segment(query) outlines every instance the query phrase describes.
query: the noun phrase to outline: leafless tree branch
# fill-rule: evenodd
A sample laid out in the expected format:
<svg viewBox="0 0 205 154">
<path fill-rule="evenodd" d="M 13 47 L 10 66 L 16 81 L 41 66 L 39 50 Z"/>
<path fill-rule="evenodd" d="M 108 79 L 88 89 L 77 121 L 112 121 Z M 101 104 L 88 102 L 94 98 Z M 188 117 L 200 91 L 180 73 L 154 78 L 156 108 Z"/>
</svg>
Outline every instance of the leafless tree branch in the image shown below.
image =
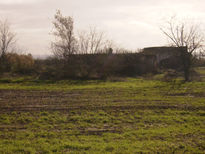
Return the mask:
<svg viewBox="0 0 205 154">
<path fill-rule="evenodd" d="M 0 57 L 6 56 L 5 55 L 6 53 L 10 51 L 12 51 L 12 47 L 13 47 L 16 41 L 15 40 L 15 34 L 11 31 L 10 26 L 7 20 L 3 21 L 0 21 Z"/>
</svg>

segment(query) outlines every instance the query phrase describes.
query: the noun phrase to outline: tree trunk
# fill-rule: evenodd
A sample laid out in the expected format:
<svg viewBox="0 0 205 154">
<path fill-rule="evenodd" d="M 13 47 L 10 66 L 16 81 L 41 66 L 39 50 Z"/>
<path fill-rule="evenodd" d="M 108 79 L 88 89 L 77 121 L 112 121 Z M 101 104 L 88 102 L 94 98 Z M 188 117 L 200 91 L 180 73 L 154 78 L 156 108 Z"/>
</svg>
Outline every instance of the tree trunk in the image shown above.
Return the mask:
<svg viewBox="0 0 205 154">
<path fill-rule="evenodd" d="M 183 66 L 184 77 L 185 81 L 189 81 L 190 79 L 190 73 L 192 65 L 192 54 L 188 52 L 187 47 L 185 50 L 182 48 L 181 54 L 182 66 L 183 64 L 182 68 Z"/>
</svg>

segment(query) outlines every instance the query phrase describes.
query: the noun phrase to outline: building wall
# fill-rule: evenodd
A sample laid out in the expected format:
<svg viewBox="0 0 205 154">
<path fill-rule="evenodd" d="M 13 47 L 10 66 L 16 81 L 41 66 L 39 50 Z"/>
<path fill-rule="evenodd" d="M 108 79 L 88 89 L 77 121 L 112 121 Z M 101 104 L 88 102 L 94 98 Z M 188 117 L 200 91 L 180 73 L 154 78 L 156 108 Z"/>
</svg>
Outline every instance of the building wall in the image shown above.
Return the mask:
<svg viewBox="0 0 205 154">
<path fill-rule="evenodd" d="M 146 55 L 155 55 L 156 57 L 156 65 L 159 67 L 163 67 L 163 64 L 166 64 L 166 67 L 171 68 L 175 68 L 180 67 L 181 63 L 181 57 L 180 57 L 182 52 L 186 52 L 187 51 L 187 47 L 152 47 L 148 48 L 144 48 L 142 53 Z"/>
</svg>

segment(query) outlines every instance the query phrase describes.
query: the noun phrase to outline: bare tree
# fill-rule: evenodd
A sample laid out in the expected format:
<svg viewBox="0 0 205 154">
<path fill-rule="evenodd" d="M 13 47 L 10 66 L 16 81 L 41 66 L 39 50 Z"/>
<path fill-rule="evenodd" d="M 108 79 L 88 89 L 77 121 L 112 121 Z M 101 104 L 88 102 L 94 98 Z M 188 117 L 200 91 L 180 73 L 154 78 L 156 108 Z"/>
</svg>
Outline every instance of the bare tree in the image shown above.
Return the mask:
<svg viewBox="0 0 205 154">
<path fill-rule="evenodd" d="M 51 43 L 52 50 L 55 56 L 68 60 L 70 56 L 71 55 L 76 53 L 77 51 L 77 42 L 74 36 L 74 23 L 73 18 L 69 16 L 67 18 L 66 16 L 64 17 L 61 13 L 59 9 L 54 16 L 55 20 L 53 21 L 54 29 L 55 29 L 52 33 L 55 37 L 55 41 Z"/>
<path fill-rule="evenodd" d="M 89 31 L 83 31 L 79 32 L 78 38 L 78 42 L 79 52 L 83 54 L 92 54 L 105 52 L 107 49 L 112 48 L 113 44 L 112 42 L 105 38 L 105 36 L 104 32 L 98 31 L 97 31 L 96 27 L 90 27 Z"/>
<path fill-rule="evenodd" d="M 13 50 L 13 49 L 15 42 L 15 34 L 11 31 L 10 26 L 7 20 L 3 21 L 0 21 L 0 58 L 5 58 L 6 53 Z"/>
<path fill-rule="evenodd" d="M 6 54 L 9 52 L 13 51 L 15 42 L 15 34 L 11 31 L 10 26 L 10 25 L 7 20 L 1 21 L 0 19 L 0 72 L 3 72 L 7 70 L 8 64 L 7 66 Z"/>
<path fill-rule="evenodd" d="M 197 51 L 199 49 L 203 47 L 204 40 L 204 36 L 200 30 L 200 29 L 199 25 L 194 25 L 193 23 L 189 24 L 185 22 L 181 21 L 178 21 L 176 17 L 172 17 L 169 21 L 168 20 L 164 26 L 160 28 L 161 30 L 170 41 L 172 46 L 181 47 L 185 47 L 188 49 L 186 50 L 182 50 L 185 48 L 182 48 L 181 55 L 181 59 L 183 64 L 183 68 L 185 81 L 188 81 L 190 78 L 190 71 L 193 64 L 193 53 Z"/>
</svg>

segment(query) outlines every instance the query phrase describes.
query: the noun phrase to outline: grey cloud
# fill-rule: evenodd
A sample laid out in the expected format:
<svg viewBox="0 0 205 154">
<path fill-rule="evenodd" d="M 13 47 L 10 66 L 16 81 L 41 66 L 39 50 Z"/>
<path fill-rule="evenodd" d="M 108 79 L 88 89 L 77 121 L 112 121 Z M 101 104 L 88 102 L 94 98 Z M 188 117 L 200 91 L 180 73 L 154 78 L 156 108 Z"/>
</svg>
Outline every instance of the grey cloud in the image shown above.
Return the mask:
<svg viewBox="0 0 205 154">
<path fill-rule="evenodd" d="M 49 34 L 52 28 L 52 20 L 56 9 L 60 9 L 64 15 L 74 16 L 76 30 L 77 29 L 84 29 L 90 25 L 94 25 L 107 32 L 107 35 L 123 46 L 130 48 L 136 48 L 145 46 L 160 45 L 166 43 L 166 41 L 159 30 L 158 25 L 161 19 L 173 14 L 177 14 L 180 16 L 189 16 L 197 19 L 201 21 L 205 20 L 205 13 L 204 9 L 205 1 L 203 0 L 155 0 L 88 0 L 17 0 L 17 2 L 9 0 L 11 3 L 5 3 L 6 0 L 1 0 L 0 5 L 0 18 L 8 18 L 17 34 L 20 44 L 24 46 L 31 52 L 35 54 L 41 54 L 43 50 L 48 52 L 48 48 L 51 38 Z"/>
</svg>

